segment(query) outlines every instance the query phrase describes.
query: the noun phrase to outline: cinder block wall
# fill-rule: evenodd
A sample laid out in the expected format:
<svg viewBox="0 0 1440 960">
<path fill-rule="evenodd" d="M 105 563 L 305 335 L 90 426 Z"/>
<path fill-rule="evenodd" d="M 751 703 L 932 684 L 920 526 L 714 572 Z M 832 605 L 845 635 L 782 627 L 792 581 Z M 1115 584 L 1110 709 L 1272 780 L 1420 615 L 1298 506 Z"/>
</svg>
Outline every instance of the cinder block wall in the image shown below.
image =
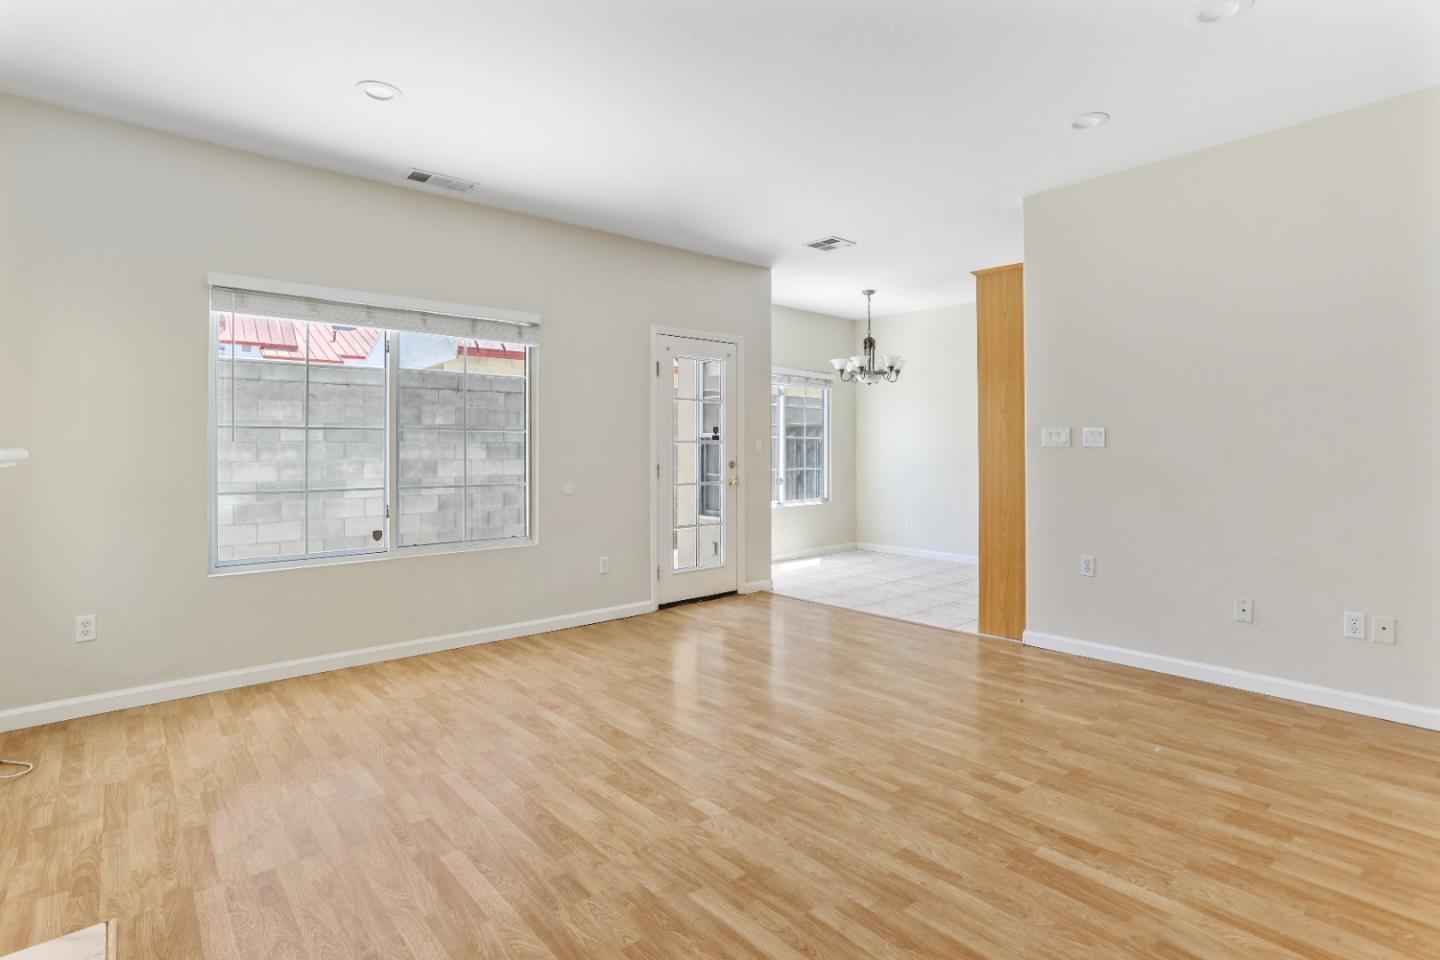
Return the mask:
<svg viewBox="0 0 1440 960">
<path fill-rule="evenodd" d="M 244 360 L 220 363 L 217 380 L 217 557 L 221 562 L 319 552 L 379 550 L 385 547 L 384 488 L 386 471 L 385 372 L 380 368 L 310 366 L 308 380 L 302 364 Z M 397 373 L 399 416 L 398 530 L 401 546 L 526 536 L 525 384 L 522 378 L 432 370 Z"/>
</svg>

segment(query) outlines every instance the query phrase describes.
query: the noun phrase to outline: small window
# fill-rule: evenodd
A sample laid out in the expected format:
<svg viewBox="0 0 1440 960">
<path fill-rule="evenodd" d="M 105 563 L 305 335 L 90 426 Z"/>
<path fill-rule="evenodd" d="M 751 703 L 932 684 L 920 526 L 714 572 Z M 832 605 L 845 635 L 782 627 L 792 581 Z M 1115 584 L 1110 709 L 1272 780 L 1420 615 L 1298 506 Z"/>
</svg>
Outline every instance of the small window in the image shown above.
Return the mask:
<svg viewBox="0 0 1440 960">
<path fill-rule="evenodd" d="M 831 379 L 822 374 L 785 371 L 775 371 L 772 377 L 771 399 L 772 443 L 771 472 L 772 506 L 786 506 L 824 503 L 829 500 L 829 414 Z"/>
<path fill-rule="evenodd" d="M 417 552 L 425 548 L 479 546 L 529 541 L 531 511 L 530 373 L 535 330 L 519 324 L 228 288 L 212 287 L 214 434 L 212 563 L 216 568 Z M 513 339 L 466 336 L 468 332 L 513 335 Z"/>
</svg>

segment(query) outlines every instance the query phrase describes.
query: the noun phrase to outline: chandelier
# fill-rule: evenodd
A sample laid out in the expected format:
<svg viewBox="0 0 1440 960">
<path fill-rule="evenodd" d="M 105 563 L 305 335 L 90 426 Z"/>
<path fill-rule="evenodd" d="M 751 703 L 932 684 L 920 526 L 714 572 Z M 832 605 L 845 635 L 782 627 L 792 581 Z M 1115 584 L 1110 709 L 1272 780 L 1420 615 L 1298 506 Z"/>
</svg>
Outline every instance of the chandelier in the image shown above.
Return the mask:
<svg viewBox="0 0 1440 960">
<path fill-rule="evenodd" d="M 832 359 L 832 364 L 843 381 L 874 384 L 883 380 L 894 383 L 898 379 L 905 362 L 903 357 L 894 355 L 881 355 L 877 361 L 875 341 L 871 332 L 871 299 L 876 291 L 869 289 L 862 291 L 867 301 L 867 334 L 863 342 L 863 355 Z"/>
</svg>

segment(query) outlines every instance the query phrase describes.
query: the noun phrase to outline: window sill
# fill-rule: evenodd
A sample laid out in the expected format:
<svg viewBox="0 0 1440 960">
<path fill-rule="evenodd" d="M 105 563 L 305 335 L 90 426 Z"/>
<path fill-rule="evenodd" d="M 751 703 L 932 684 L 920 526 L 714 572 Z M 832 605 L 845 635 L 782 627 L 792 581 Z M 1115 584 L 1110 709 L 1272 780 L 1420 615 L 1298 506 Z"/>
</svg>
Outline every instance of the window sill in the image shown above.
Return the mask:
<svg viewBox="0 0 1440 960">
<path fill-rule="evenodd" d="M 382 553 L 360 554 L 219 566 L 211 563 L 207 576 L 213 578 L 225 577 L 324 567 L 346 566 L 398 560 L 415 557 L 484 552 L 538 546 L 538 536 L 529 538 L 481 543 L 439 544 L 399 548 Z"/>
<path fill-rule="evenodd" d="M 828 498 L 815 500 L 778 502 L 772 501 L 772 509 L 777 509 L 795 507 L 821 506 L 829 503 Z"/>
</svg>

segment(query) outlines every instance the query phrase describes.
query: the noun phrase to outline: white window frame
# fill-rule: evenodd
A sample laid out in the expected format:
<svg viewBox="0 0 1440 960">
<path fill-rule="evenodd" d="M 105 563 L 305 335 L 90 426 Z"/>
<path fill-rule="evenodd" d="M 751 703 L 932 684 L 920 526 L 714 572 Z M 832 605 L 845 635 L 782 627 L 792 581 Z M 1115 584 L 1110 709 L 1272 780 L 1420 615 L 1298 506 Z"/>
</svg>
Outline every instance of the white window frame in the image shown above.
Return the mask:
<svg viewBox="0 0 1440 960">
<path fill-rule="evenodd" d="M 834 373 L 773 367 L 770 387 L 771 395 L 778 386 L 782 392 L 778 409 L 780 420 L 779 428 L 778 461 L 774 466 L 776 481 L 771 488 L 771 507 L 778 508 L 816 506 L 828 503 L 831 495 L 831 397 L 836 378 Z M 821 497 L 799 500 L 782 500 L 785 481 L 785 408 L 783 392 L 786 386 L 795 386 L 784 382 L 785 378 L 800 378 L 810 381 L 809 388 L 823 388 L 822 408 L 823 418 L 821 437 L 824 454 L 820 474 L 822 493 Z M 773 436 L 776 427 L 772 419 L 771 431 Z"/>
<path fill-rule="evenodd" d="M 271 560 L 219 561 L 218 468 L 219 399 L 218 395 L 220 334 L 207 289 L 208 361 L 207 435 L 208 439 L 208 543 L 207 570 L 209 577 L 234 576 L 313 567 L 380 562 L 415 557 L 532 547 L 540 544 L 537 487 L 539 434 L 535 410 L 539 350 L 533 345 L 525 345 L 525 422 L 526 444 L 525 487 L 528 537 L 401 546 L 398 541 L 399 510 L 398 377 L 399 350 L 389 346 L 401 331 L 379 328 L 385 336 L 386 445 L 385 514 L 385 549 Z M 208 278 L 210 287 L 228 287 L 356 304 L 442 314 L 491 318 L 518 325 L 539 326 L 540 314 L 472 306 L 226 274 L 211 273 Z"/>
</svg>

